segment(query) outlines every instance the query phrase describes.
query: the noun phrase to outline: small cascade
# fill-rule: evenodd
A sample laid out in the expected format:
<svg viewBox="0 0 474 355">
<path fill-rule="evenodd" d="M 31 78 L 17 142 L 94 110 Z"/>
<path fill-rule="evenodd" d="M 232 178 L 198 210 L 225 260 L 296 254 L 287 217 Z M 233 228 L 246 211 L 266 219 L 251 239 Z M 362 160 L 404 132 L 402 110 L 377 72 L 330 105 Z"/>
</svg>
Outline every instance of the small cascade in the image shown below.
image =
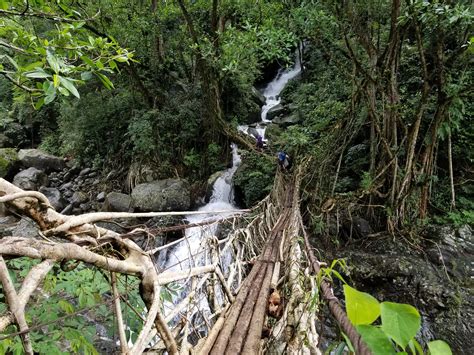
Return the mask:
<svg viewBox="0 0 474 355">
<path fill-rule="evenodd" d="M 186 240 L 177 245 L 172 251 L 165 265 L 165 269 L 173 271 L 187 269 L 191 267 L 200 265 L 199 259 L 203 259 L 205 255 L 198 255 L 197 258 L 189 258 L 190 255 L 194 255 L 199 250 L 202 243 L 206 243 L 208 237 L 214 236 L 217 230 L 217 223 L 204 226 L 190 228 L 186 230 Z M 233 191 L 232 184 L 232 178 L 241 161 L 240 155 L 238 153 L 236 144 L 232 144 L 232 167 L 226 170 L 214 183 L 213 190 L 209 203 L 199 208 L 199 211 L 216 211 L 235 210 Z M 217 215 L 211 213 L 200 215 L 190 215 L 186 216 L 186 220 L 191 224 L 224 218 L 228 215 L 221 213 Z"/>
<path fill-rule="evenodd" d="M 267 117 L 269 110 L 278 105 L 281 101 L 280 94 L 289 81 L 297 76 L 301 72 L 302 64 L 301 66 L 300 49 L 296 53 L 295 63 L 293 67 L 279 70 L 276 76 L 265 88 L 262 93 L 266 99 L 265 105 L 262 107 L 261 116 L 261 121 L 256 125 L 255 130 L 258 135 L 262 136 L 264 141 L 266 141 L 265 136 L 266 125 L 272 121 L 267 119 Z M 242 125 L 237 128 L 247 134 L 251 134 L 248 125 Z"/>
</svg>

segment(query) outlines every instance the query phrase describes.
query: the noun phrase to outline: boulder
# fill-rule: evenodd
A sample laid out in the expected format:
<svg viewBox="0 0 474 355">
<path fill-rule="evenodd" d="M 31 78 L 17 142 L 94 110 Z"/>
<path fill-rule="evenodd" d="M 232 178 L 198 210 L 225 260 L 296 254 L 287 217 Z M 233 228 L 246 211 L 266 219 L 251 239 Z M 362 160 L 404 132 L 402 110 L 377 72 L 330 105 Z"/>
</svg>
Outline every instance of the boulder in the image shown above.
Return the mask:
<svg viewBox="0 0 474 355">
<path fill-rule="evenodd" d="M 88 201 L 89 199 L 89 197 L 85 192 L 81 191 L 77 191 L 73 193 L 73 194 L 70 201 L 73 205 L 75 207 L 79 206 L 79 205 L 84 203 Z"/>
<path fill-rule="evenodd" d="M 126 194 L 115 192 L 111 192 L 106 196 L 103 208 L 104 211 L 115 212 L 129 212 L 132 205 L 132 200 L 130 196 Z"/>
<path fill-rule="evenodd" d="M 301 122 L 302 118 L 299 112 L 295 112 L 287 116 L 285 116 L 277 117 L 272 120 L 273 123 L 283 126 L 288 126 L 296 124 Z"/>
<path fill-rule="evenodd" d="M 18 154 L 19 159 L 24 167 L 33 167 L 46 172 L 59 171 L 66 167 L 64 160 L 60 158 L 46 153 L 40 150 L 36 149 L 21 149 Z"/>
<path fill-rule="evenodd" d="M 254 87 L 252 87 L 251 92 L 251 96 L 253 101 L 261 107 L 261 106 L 265 105 L 266 101 L 266 99 L 264 95 L 258 90 Z"/>
<path fill-rule="evenodd" d="M 0 151 L 0 178 L 8 178 L 18 166 L 19 165 L 19 161 L 18 156 L 14 148 L 1 148 Z"/>
<path fill-rule="evenodd" d="M 266 118 L 269 120 L 272 120 L 285 112 L 285 108 L 280 104 L 278 104 L 268 110 Z"/>
<path fill-rule="evenodd" d="M 13 182 L 14 185 L 24 190 L 38 190 L 42 186 L 48 186 L 48 178 L 44 172 L 33 167 L 31 167 L 22 171 L 15 175 Z"/>
<path fill-rule="evenodd" d="M 67 203 L 67 202 L 62 196 L 60 191 L 56 188 L 41 187 L 39 191 L 40 192 L 44 194 L 48 199 L 56 211 L 61 211 L 66 207 Z"/>
<path fill-rule="evenodd" d="M 96 200 L 99 202 L 103 202 L 105 201 L 106 193 L 103 191 L 101 192 L 96 196 Z"/>
<path fill-rule="evenodd" d="M 39 237 L 38 229 L 35 222 L 29 218 L 22 218 L 18 224 L 15 227 L 12 232 L 12 235 L 16 237 L 30 238 L 34 238 Z"/>
<path fill-rule="evenodd" d="M 10 215 L 6 216 L 1 216 L 0 214 L 0 238 L 7 236 L 12 236 L 15 229 L 18 223 L 18 219 L 13 216 Z"/>
<path fill-rule="evenodd" d="M 190 187 L 188 182 L 183 179 L 165 179 L 137 185 L 132 191 L 132 206 L 138 210 L 147 211 L 169 211 L 186 210 L 190 208 L 191 201 L 190 194 Z"/>
</svg>

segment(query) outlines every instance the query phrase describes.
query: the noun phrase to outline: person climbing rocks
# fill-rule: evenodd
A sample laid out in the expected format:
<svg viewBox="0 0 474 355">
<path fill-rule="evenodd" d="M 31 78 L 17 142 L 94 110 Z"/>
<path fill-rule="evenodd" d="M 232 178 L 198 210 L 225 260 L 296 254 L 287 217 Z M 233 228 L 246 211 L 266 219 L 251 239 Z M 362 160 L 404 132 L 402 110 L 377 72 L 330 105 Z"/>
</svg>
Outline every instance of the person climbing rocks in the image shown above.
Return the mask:
<svg viewBox="0 0 474 355">
<path fill-rule="evenodd" d="M 257 134 L 256 139 L 256 148 L 261 151 L 263 150 L 264 146 L 263 137 L 259 134 Z"/>
<path fill-rule="evenodd" d="M 284 171 L 288 171 L 291 167 L 291 163 L 289 155 L 285 152 L 284 151 L 280 151 L 278 154 L 278 161 L 280 168 Z"/>
</svg>

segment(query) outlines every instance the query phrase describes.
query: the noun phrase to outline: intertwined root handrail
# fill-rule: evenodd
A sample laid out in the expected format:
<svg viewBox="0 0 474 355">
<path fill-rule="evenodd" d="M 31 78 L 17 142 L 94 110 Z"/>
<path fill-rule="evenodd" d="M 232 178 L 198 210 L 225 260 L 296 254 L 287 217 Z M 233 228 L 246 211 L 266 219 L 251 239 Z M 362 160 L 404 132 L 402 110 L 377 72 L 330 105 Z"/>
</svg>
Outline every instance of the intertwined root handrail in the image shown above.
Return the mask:
<svg viewBox="0 0 474 355">
<path fill-rule="evenodd" d="M 91 214 L 80 216 L 64 216 L 53 210 L 45 197 L 36 192 L 25 192 L 0 178 L 0 202 L 22 214 L 31 217 L 43 232 L 42 239 L 27 239 L 17 235 L 0 239 L 0 279 L 5 290 L 9 290 L 8 300 L 10 312 L 0 316 L 0 332 L 12 323 L 18 325 L 26 353 L 31 353 L 31 344 L 28 336 L 29 330 L 24 315 L 24 309 L 30 297 L 56 262 L 66 260 L 79 260 L 112 273 L 111 286 L 122 353 L 141 354 L 147 348 L 154 350 L 167 350 L 169 354 L 186 353 L 212 354 L 235 353 L 255 354 L 260 352 L 271 353 L 318 354 L 318 335 L 315 328 L 317 320 L 314 298 L 319 294 L 315 280 L 317 272 L 300 214 L 299 191 L 303 169 L 300 165 L 293 175 L 277 174 L 271 194 L 250 211 L 234 211 L 233 215 L 212 223 L 226 223 L 232 231 L 220 241 L 215 235 L 203 235 L 200 246 L 185 260 L 180 261 L 179 268 L 158 271 L 154 258 L 156 252 L 175 248 L 176 241 L 152 250 L 143 250 L 129 238 L 130 234 L 122 235 L 94 225 L 101 218 L 114 219 L 113 214 Z M 130 346 L 126 343 L 120 298 L 114 273 L 133 275 L 141 279 L 141 295 L 148 309 L 136 342 Z M 15 257 L 24 256 L 45 260 L 30 270 L 18 293 L 12 286 L 2 256 Z M 267 315 L 267 303 L 271 288 L 277 290 L 286 299 L 280 320 L 272 320 Z M 166 302 L 160 297 L 160 287 L 177 282 L 183 291 L 173 305 Z M 369 352 L 347 320 L 344 329 L 359 352 L 365 354 Z M 103 254 L 100 246 L 107 243 L 108 247 L 119 248 L 118 252 Z M 337 308 L 338 315 L 344 314 L 338 302 L 331 298 L 328 304 Z M 269 327 L 269 336 L 262 341 L 263 326 Z M 330 291 L 330 285 L 324 282 L 323 296 Z M 204 332 L 207 336 L 197 340 Z M 185 213 L 161 213 L 157 215 Z M 137 214 L 126 214 L 132 218 Z"/>
</svg>

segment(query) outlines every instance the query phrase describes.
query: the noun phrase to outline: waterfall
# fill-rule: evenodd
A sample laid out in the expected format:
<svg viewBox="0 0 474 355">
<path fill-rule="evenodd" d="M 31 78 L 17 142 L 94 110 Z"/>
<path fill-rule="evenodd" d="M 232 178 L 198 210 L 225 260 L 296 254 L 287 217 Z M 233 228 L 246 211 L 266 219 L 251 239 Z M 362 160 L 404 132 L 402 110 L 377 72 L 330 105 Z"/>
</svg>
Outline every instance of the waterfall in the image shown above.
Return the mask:
<svg viewBox="0 0 474 355">
<path fill-rule="evenodd" d="M 189 255 L 194 255 L 198 250 L 202 243 L 206 243 L 206 238 L 215 235 L 217 228 L 217 222 L 210 225 L 188 228 L 185 234 L 187 240 L 180 243 L 173 249 L 165 265 L 166 270 L 181 270 L 200 265 L 199 260 L 203 259 L 205 255 L 200 255 L 196 258 L 189 259 Z M 216 211 L 235 210 L 233 191 L 232 184 L 232 178 L 241 161 L 236 145 L 232 143 L 232 166 L 224 172 L 215 182 L 213 186 L 213 191 L 209 203 L 199 208 L 199 211 Z M 186 221 L 192 224 L 226 217 L 228 215 L 221 213 L 217 215 L 211 213 L 202 215 L 189 215 L 185 217 Z"/>
<path fill-rule="evenodd" d="M 193 267 L 205 265 L 209 258 L 207 247 L 208 240 L 218 232 L 218 223 L 188 228 L 185 233 L 185 239 L 166 253 L 159 256 L 158 261 L 164 271 L 176 271 L 189 269 Z M 232 185 L 232 179 L 241 161 L 236 145 L 232 143 L 232 166 L 223 172 L 213 185 L 213 191 L 209 203 L 201 207 L 198 211 L 209 211 L 209 214 L 199 215 L 189 215 L 184 218 L 191 224 L 226 218 L 227 214 L 211 214 L 217 210 L 222 211 L 238 209 L 234 203 L 234 197 Z M 266 119 L 269 110 L 280 103 L 279 95 L 289 80 L 297 76 L 301 70 L 301 62 L 298 54 L 293 68 L 280 69 L 274 80 L 269 83 L 262 92 L 267 101 L 262 108 L 261 120 L 254 129 L 265 139 L 265 127 L 270 121 Z M 171 302 L 164 301 L 164 310 L 165 316 L 170 313 L 177 303 L 181 301 L 186 290 L 181 287 L 189 289 L 189 285 L 185 287 L 184 283 L 177 282 L 176 294 Z M 210 309 L 208 301 L 204 293 L 200 292 L 196 295 L 199 300 L 198 311 L 194 310 L 191 317 L 210 316 Z M 227 265 L 231 262 L 231 255 L 220 255 L 224 273 Z M 249 126 L 241 125 L 238 129 L 250 135 Z M 217 297 L 222 300 L 222 294 L 219 288 L 215 288 Z"/>
<path fill-rule="evenodd" d="M 268 111 L 279 104 L 281 100 L 279 95 L 290 80 L 296 77 L 300 73 L 302 68 L 300 54 L 301 49 L 297 50 L 295 56 L 295 63 L 293 67 L 279 70 L 275 78 L 264 88 L 262 93 L 266 100 L 261 112 L 261 121 L 256 125 L 255 129 L 256 133 L 263 137 L 263 140 L 266 141 L 265 136 L 266 125 L 272 121 L 267 119 Z M 242 125 L 237 128 L 246 134 L 250 134 L 248 125 Z"/>
</svg>

